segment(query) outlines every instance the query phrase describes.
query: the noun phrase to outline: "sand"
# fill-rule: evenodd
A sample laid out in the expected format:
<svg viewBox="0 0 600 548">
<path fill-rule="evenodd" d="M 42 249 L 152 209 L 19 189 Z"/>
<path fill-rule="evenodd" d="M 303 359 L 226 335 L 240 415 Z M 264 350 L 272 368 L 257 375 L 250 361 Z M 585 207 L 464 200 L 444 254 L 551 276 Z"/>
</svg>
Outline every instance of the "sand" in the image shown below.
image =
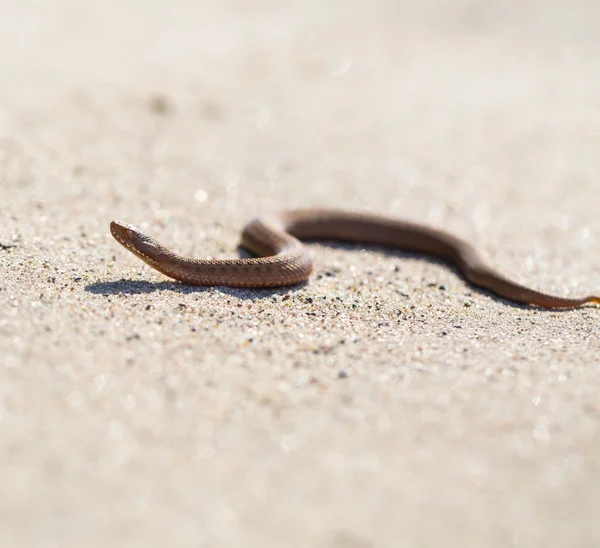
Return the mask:
<svg viewBox="0 0 600 548">
<path fill-rule="evenodd" d="M 310 244 L 316 272 L 304 286 L 266 291 L 185 287 L 167 280 L 120 247 L 108 233 L 112 218 L 136 224 L 179 251 L 201 257 L 235 257 L 241 226 L 256 213 L 280 208 L 318 206 L 373 210 L 441 227 L 475 243 L 493 266 L 521 282 L 559 295 L 583 295 L 600 291 L 600 42 L 598 5 L 592 2 L 438 2 L 146 2 L 24 2 L 0 1 L 0 228 L 0 545 L 8 546 L 326 547 L 594 547 L 600 545 L 600 399 L 600 310 L 594 306 L 562 312 L 516 306 L 469 287 L 445 265 L 413 255 L 351 245 Z"/>
</svg>

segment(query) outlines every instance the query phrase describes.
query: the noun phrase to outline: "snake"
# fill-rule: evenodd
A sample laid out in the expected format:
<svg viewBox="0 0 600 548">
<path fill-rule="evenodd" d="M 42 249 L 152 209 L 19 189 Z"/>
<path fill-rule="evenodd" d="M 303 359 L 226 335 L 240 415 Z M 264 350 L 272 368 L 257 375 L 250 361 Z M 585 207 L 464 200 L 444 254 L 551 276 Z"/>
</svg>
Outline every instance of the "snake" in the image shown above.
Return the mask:
<svg viewBox="0 0 600 548">
<path fill-rule="evenodd" d="M 442 230 L 379 214 L 341 210 L 312 208 L 287 210 L 259 215 L 248 222 L 242 232 L 241 245 L 256 256 L 248 258 L 228 259 L 200 259 L 183 256 L 167 248 L 145 232 L 131 225 L 117 221 L 110 222 L 112 236 L 129 251 L 161 273 L 184 284 L 254 288 L 269 288 L 295 285 L 307 281 L 313 269 L 311 257 L 302 240 L 330 240 L 382 246 L 432 256 L 455 267 L 465 280 L 473 286 L 486 290 L 508 301 L 546 308 L 573 308 L 589 303 L 600 304 L 600 297 L 593 295 L 581 298 L 569 298 L 550 295 L 524 286 L 511 280 L 489 267 L 471 244 Z"/>
</svg>

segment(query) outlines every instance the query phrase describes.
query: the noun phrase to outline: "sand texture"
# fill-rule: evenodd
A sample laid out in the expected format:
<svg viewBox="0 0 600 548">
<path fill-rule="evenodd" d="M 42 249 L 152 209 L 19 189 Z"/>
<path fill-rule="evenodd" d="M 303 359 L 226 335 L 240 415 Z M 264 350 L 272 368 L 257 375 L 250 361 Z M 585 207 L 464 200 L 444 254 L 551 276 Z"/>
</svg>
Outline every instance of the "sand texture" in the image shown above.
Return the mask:
<svg viewBox="0 0 600 548">
<path fill-rule="evenodd" d="M 220 547 L 261 548 L 600 547 L 600 308 L 592 306 L 560 312 L 513 305 L 472 288 L 442 263 L 407 253 L 325 242 L 309 244 L 316 270 L 307 285 L 285 289 L 257 290 L 188 287 L 169 281 L 118 245 L 107 230 L 112 218 L 135 224 L 182 253 L 202 257 L 237 257 L 240 229 L 253 215 L 274 209 L 317 206 L 373 210 L 446 229 L 476 244 L 494 267 L 524 284 L 561 295 L 579 296 L 600 291 L 600 3 L 588 1 L 384 1 L 226 2 L 111 0 L 101 2 L 0 0 L 0 529 L 1 547 Z"/>
</svg>

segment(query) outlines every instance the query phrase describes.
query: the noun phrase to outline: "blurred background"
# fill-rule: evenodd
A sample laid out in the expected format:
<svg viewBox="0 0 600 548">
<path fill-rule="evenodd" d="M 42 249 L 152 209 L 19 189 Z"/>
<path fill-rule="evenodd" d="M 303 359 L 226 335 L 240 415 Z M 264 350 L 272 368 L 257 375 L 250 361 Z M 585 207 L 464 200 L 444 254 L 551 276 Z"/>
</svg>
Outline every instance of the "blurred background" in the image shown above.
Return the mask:
<svg viewBox="0 0 600 548">
<path fill-rule="evenodd" d="M 491 239 L 511 220 L 502 212 L 508 202 L 518 215 L 540 218 L 538 230 L 551 227 L 583 229 L 569 212 L 586 197 L 586 185 L 594 183 L 600 130 L 597 21 L 600 9 L 596 2 L 482 2 L 463 0 L 412 2 L 243 2 L 137 1 L 82 4 L 78 2 L 9 2 L 1 2 L 0 32 L 2 184 L 12 199 L 20 199 L 18 190 L 34 187 L 39 199 L 48 192 L 52 202 L 93 196 L 98 222 L 114 211 L 136 222 L 201 219 L 239 225 L 241 208 L 251 215 L 263 209 L 312 205 L 371 208 L 439 224 L 448 221 L 470 233 L 484 230 Z"/>
</svg>

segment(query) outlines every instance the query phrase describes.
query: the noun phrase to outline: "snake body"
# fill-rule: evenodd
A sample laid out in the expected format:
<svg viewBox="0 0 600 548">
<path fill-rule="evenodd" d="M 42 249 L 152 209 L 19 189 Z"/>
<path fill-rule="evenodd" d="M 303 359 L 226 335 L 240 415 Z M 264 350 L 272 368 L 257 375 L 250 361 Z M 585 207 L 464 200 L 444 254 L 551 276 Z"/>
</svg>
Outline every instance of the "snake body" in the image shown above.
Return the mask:
<svg viewBox="0 0 600 548">
<path fill-rule="evenodd" d="M 323 239 L 374 244 L 431 255 L 455 266 L 465 279 L 474 286 L 486 289 L 507 300 L 548 308 L 572 308 L 588 303 L 600 304 L 600 297 L 564 298 L 547 294 L 525 287 L 506 278 L 486 265 L 475 248 L 468 243 L 446 232 L 428 227 L 381 215 L 336 210 L 298 209 L 262 215 L 248 222 L 243 231 L 241 244 L 259 257 L 244 259 L 224 259 L 212 260 L 188 258 L 173 252 L 139 229 L 114 220 L 110 225 L 112 236 L 128 250 L 154 268 L 167 276 L 185 283 L 206 286 L 221 286 L 259 288 L 287 286 L 307 280 L 312 271 L 312 263 L 308 252 L 301 240 Z"/>
</svg>

